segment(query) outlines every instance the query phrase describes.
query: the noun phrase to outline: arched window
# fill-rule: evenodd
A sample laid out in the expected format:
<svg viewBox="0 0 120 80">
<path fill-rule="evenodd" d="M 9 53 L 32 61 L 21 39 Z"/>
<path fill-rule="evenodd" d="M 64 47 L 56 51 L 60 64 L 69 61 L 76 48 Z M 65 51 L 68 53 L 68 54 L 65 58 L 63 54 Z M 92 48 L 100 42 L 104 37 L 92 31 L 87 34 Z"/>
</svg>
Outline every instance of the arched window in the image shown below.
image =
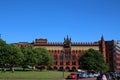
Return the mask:
<svg viewBox="0 0 120 80">
<path fill-rule="evenodd" d="M 54 49 L 54 53 L 57 53 L 56 49 L 55 51 Z"/>
<path fill-rule="evenodd" d="M 58 50 L 58 54 L 60 51 L 61 50 Z"/>
<path fill-rule="evenodd" d="M 58 67 L 54 66 L 54 70 L 57 70 L 57 68 Z"/>
</svg>

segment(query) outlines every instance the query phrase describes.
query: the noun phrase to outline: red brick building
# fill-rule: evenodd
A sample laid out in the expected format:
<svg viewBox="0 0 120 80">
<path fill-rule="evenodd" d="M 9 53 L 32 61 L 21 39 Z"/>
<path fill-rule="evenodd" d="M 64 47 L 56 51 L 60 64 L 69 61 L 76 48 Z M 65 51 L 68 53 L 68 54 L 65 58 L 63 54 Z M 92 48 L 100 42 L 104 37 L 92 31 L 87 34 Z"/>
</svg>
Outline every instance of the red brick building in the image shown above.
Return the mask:
<svg viewBox="0 0 120 80">
<path fill-rule="evenodd" d="M 101 51 L 103 53 L 104 59 L 108 64 L 109 68 L 109 70 L 116 70 L 116 71 L 120 70 L 120 44 L 115 43 L 115 41 L 111 40 L 113 41 L 104 41 L 103 35 L 101 38 L 102 39 L 96 42 L 73 42 L 70 40 L 72 39 L 67 36 L 68 37 L 63 39 L 65 40 L 62 42 L 48 42 L 47 39 L 34 39 L 36 40 L 32 43 L 29 43 L 35 46 L 33 47 L 39 47 L 46 48 L 52 55 L 54 59 L 54 61 L 50 67 L 50 69 L 63 70 L 63 68 L 66 70 L 76 70 L 82 67 L 80 67 L 80 62 L 78 62 L 79 56 L 83 54 L 84 54 L 84 52 L 91 48 L 95 49 L 96 50 Z M 27 46 L 26 43 L 18 43 L 19 47 L 20 45 L 24 45 Z"/>
<path fill-rule="evenodd" d="M 63 68 L 64 65 L 64 69 L 67 70 L 78 70 L 76 69 L 80 68 L 80 63 L 78 61 L 80 60 L 78 60 L 80 55 L 81 55 L 86 51 L 91 48 L 95 49 L 96 50 L 100 50 L 105 53 L 105 44 L 104 40 L 103 40 L 99 42 L 71 42 L 71 38 L 68 38 L 68 35 L 66 39 L 65 37 L 63 42 L 53 42 L 51 43 L 46 40 L 48 39 L 36 39 L 33 43 L 34 46 L 37 47 L 42 47 L 47 49 L 48 51 L 49 49 L 50 54 L 51 52 L 54 58 L 54 62 L 51 66 L 52 69 L 62 70 Z M 106 58 L 105 54 L 104 57 Z M 101 48 L 100 46 L 101 43 Z"/>
</svg>

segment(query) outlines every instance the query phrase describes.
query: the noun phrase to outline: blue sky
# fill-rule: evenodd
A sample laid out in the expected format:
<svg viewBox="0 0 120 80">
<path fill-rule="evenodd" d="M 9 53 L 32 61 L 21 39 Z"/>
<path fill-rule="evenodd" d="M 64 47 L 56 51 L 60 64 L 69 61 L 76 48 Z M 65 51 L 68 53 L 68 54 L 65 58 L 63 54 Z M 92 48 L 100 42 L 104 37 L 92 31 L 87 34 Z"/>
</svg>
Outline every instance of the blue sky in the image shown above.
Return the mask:
<svg viewBox="0 0 120 80">
<path fill-rule="evenodd" d="M 92 42 L 100 40 L 101 36 L 103 35 L 105 40 L 112 40 L 112 39 L 116 40 L 120 40 L 120 0 L 0 0 L 0 32 L 2 39 L 6 41 L 7 43 L 26 42 L 31 42 L 37 38 L 47 38 L 49 42 L 63 42 L 64 38 L 68 35 L 72 40 L 74 42 Z"/>
</svg>

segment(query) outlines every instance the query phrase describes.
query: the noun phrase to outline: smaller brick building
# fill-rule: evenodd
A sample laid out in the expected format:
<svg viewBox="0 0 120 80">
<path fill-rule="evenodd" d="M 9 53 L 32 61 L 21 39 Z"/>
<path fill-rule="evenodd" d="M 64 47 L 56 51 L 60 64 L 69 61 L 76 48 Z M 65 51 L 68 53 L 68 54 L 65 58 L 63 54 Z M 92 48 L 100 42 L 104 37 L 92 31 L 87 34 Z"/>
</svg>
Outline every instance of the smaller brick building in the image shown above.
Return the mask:
<svg viewBox="0 0 120 80">
<path fill-rule="evenodd" d="M 120 71 L 120 43 L 116 42 L 118 41 L 110 40 L 112 41 L 105 41 L 106 46 L 106 50 L 107 54 L 106 53 L 107 59 L 106 60 L 108 64 L 109 68 L 109 70 L 114 71 Z"/>
</svg>

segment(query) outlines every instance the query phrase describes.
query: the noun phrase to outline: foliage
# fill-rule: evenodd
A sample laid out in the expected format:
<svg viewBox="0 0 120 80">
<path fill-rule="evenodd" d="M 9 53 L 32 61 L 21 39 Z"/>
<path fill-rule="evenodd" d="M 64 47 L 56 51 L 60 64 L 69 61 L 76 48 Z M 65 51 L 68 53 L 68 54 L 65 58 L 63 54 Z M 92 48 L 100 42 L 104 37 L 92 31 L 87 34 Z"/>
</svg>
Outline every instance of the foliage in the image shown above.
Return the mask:
<svg viewBox="0 0 120 80">
<path fill-rule="evenodd" d="M 47 52 L 49 51 L 44 48 L 35 48 L 35 51 L 37 55 L 38 61 L 38 65 L 47 65 L 47 66 L 51 64 L 51 56 L 49 52 Z"/>
<path fill-rule="evenodd" d="M 6 45 L 6 42 L 1 39 L 0 40 L 0 47 L 1 47 Z"/>
<path fill-rule="evenodd" d="M 8 55 L 6 51 L 7 51 L 8 47 L 6 43 L 6 42 L 1 39 L 0 40 L 0 66 L 1 64 L 3 68 L 4 67 L 6 66 L 4 65 L 8 63 L 8 58 L 7 60 L 8 56 Z"/>
<path fill-rule="evenodd" d="M 6 44 L 6 42 L 0 39 L 0 63 L 1 67 L 5 70 L 3 71 L 7 71 L 4 69 L 7 67 L 11 67 L 12 68 L 16 65 L 18 65 L 22 62 L 23 58 L 23 54 L 22 54 L 20 49 L 17 45 L 11 44 Z M 14 69 L 13 70 L 14 72 Z"/>
<path fill-rule="evenodd" d="M 28 46 L 30 47 L 25 48 L 27 47 L 21 47 L 21 51 L 23 52 L 24 56 L 24 61 L 22 65 L 30 65 L 32 66 L 37 65 L 50 65 L 51 61 L 51 57 L 49 52 L 47 52 L 49 51 L 43 48 L 33 48 L 33 46 Z"/>
<path fill-rule="evenodd" d="M 27 65 L 27 57 L 26 59 L 27 55 L 27 48 L 23 46 L 20 48 L 22 53 L 23 53 L 24 57 L 23 58 L 23 62 L 21 64 L 23 67 L 26 63 Z"/>
<path fill-rule="evenodd" d="M 89 49 L 85 54 L 80 57 L 79 58 L 79 62 L 81 63 L 81 67 L 84 69 L 89 70 L 97 70 L 95 71 L 107 70 L 108 68 L 106 62 L 104 60 L 102 53 L 98 51 L 93 49 Z"/>
<path fill-rule="evenodd" d="M 7 50 L 9 56 L 8 57 L 9 62 L 7 63 L 11 65 L 11 67 L 15 65 L 18 65 L 22 63 L 24 55 L 23 54 L 18 46 L 14 44 L 9 44 Z"/>
<path fill-rule="evenodd" d="M 28 65 L 35 66 L 33 65 L 37 64 L 38 60 L 37 62 L 37 56 L 34 52 L 34 48 L 31 46 L 30 46 L 26 48 L 26 47 L 23 46 L 22 45 L 21 50 L 24 55 L 23 63 L 22 64 L 23 66 Z"/>
<path fill-rule="evenodd" d="M 21 65 L 24 66 L 28 65 L 33 66 L 37 65 L 48 66 L 50 65 L 52 60 L 51 57 L 52 59 L 51 55 L 47 49 L 41 48 L 35 48 L 32 46 L 31 45 L 27 47 L 22 46 L 20 49 L 16 44 L 6 44 L 6 42 L 0 39 L 0 65 L 4 68 L 7 66 L 5 65 L 9 65 L 6 67 L 10 67 L 12 68 L 17 65 Z"/>
</svg>

